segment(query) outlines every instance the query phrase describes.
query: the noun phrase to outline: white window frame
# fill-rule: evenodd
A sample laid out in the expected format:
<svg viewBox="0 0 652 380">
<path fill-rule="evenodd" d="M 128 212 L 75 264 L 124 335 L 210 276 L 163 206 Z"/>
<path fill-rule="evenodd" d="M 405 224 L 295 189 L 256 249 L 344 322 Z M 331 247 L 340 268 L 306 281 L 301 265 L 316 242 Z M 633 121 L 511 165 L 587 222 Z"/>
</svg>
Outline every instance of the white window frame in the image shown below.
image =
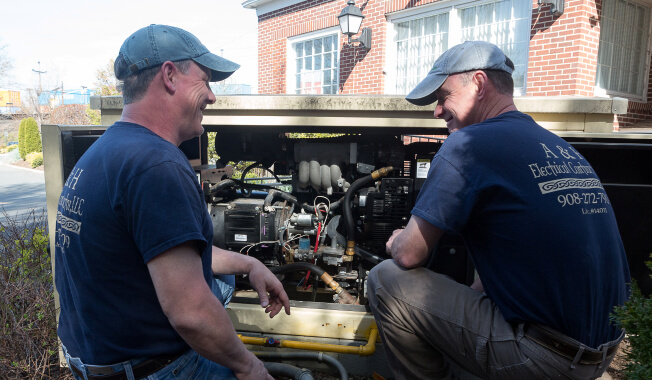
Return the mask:
<svg viewBox="0 0 652 380">
<path fill-rule="evenodd" d="M 311 40 L 332 35 L 336 38 L 337 54 L 337 93 L 339 93 L 340 77 L 340 60 L 341 46 L 340 48 L 341 32 L 339 26 L 335 26 L 317 31 L 304 34 L 297 36 L 287 38 L 286 53 L 286 88 L 285 93 L 296 95 L 296 54 L 292 46 L 295 43 Z"/>
<path fill-rule="evenodd" d="M 488 0 L 481 1 L 477 0 L 455 0 L 451 1 L 444 1 L 405 10 L 393 13 L 387 17 L 387 50 L 384 73 L 386 73 L 385 84 L 385 94 L 395 94 L 397 75 L 396 69 L 397 59 L 397 48 L 395 40 L 396 34 L 395 24 L 421 18 L 424 18 L 449 12 L 449 19 L 448 48 L 463 42 L 460 33 L 450 31 L 457 31 L 461 32 L 461 20 L 458 16 L 458 9 L 465 8 L 471 6 L 476 6 L 492 2 Z M 526 62 L 524 81 L 523 87 L 515 88 L 514 95 L 517 96 L 525 95 L 527 90 L 527 71 L 528 62 Z M 529 44 L 528 42 L 526 54 L 529 61 Z M 527 41 L 530 39 L 530 30 L 528 29 Z M 530 6 L 532 2 L 527 2 Z"/>
<path fill-rule="evenodd" d="M 608 90 L 600 87 L 597 82 L 599 69 L 597 60 L 600 53 L 600 48 L 598 48 L 598 54 L 596 57 L 596 81 L 594 89 L 594 95 L 600 97 L 612 97 L 616 96 L 625 98 L 629 100 L 647 102 L 647 97 L 649 85 L 650 68 L 652 52 L 652 1 L 648 1 L 628 0 L 628 2 L 633 3 L 650 8 L 648 23 L 648 37 L 647 46 L 643 47 L 646 51 L 642 69 L 642 75 L 644 83 L 642 89 L 642 94 L 637 94 L 625 93 L 613 90 Z"/>
</svg>

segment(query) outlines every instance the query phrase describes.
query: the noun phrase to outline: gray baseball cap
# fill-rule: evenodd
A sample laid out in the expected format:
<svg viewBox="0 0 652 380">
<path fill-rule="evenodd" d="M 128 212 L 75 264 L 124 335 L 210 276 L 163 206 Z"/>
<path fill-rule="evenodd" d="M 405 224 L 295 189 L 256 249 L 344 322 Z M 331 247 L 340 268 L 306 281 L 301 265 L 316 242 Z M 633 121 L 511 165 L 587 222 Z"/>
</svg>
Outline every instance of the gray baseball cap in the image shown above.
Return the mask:
<svg viewBox="0 0 652 380">
<path fill-rule="evenodd" d="M 191 59 L 198 64 L 211 70 L 211 82 L 223 80 L 227 78 L 241 66 L 237 64 L 212 53 L 193 35 L 180 28 L 164 25 L 152 24 L 137 31 L 127 38 L 121 47 L 119 54 L 122 55 L 127 64 L 125 68 L 115 72 L 117 79 L 122 80 L 145 69 L 159 65 L 167 61 L 178 61 Z"/>
<path fill-rule="evenodd" d="M 436 60 L 432 68 L 426 77 L 406 96 L 406 100 L 416 105 L 423 106 L 434 103 L 436 99 L 434 92 L 441 87 L 445 80 L 452 74 L 476 70 L 501 70 L 511 74 L 514 69 L 513 64 L 505 54 L 496 45 L 483 41 L 466 41 L 447 50 Z"/>
</svg>

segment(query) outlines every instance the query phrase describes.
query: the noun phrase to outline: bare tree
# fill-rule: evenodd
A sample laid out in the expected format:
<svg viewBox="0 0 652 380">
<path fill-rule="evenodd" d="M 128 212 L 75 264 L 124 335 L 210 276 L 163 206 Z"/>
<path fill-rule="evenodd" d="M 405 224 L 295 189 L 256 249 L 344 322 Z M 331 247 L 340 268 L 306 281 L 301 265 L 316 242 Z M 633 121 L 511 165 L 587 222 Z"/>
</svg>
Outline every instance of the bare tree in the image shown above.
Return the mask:
<svg viewBox="0 0 652 380">
<path fill-rule="evenodd" d="M 30 88 L 23 92 L 23 97 L 21 100 L 21 113 L 35 118 L 39 126 L 42 125 L 46 117 L 51 113 L 52 109 L 50 105 L 49 98 L 47 102 L 41 102 L 43 95 L 39 96 L 39 90 L 35 88 L 33 89 Z M 42 94 L 46 94 L 45 92 Z"/>
<path fill-rule="evenodd" d="M 0 87 L 9 86 L 12 82 L 11 72 L 13 69 L 13 60 L 8 55 L 5 50 L 6 45 L 0 45 Z"/>
<path fill-rule="evenodd" d="M 95 92 L 96 95 L 105 96 L 116 95 L 120 95 L 120 92 L 118 88 L 119 83 L 115 76 L 114 71 L 114 61 L 115 60 L 111 59 L 104 68 L 98 69 L 96 73 Z"/>
<path fill-rule="evenodd" d="M 88 114 L 88 106 L 84 104 L 69 104 L 65 105 L 61 105 L 53 109 L 47 120 L 47 124 L 76 125 L 87 125 L 91 124 L 91 120 Z"/>
</svg>

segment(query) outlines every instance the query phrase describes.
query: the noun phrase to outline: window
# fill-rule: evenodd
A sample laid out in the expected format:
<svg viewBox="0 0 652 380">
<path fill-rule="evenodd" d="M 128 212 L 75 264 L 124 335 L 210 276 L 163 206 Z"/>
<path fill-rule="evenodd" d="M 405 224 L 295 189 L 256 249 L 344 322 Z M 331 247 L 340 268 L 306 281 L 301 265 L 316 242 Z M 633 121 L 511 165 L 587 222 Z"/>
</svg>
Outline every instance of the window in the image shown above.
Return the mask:
<svg viewBox="0 0 652 380">
<path fill-rule="evenodd" d="M 288 66 L 288 93 L 303 94 L 337 94 L 339 81 L 339 67 L 338 63 L 339 55 L 339 35 L 336 28 L 310 35 L 299 39 L 292 39 L 289 43 Z"/>
<path fill-rule="evenodd" d="M 525 94 L 531 17 L 531 2 L 519 0 L 493 0 L 442 8 L 438 5 L 433 6 L 428 14 L 424 15 L 421 9 L 418 14 L 403 13 L 389 19 L 394 24 L 389 33 L 394 33 L 394 52 L 388 52 L 388 59 L 393 59 L 395 63 L 395 78 L 388 77 L 386 93 L 406 94 L 420 81 L 426 76 L 435 60 L 448 48 L 468 40 L 482 40 L 492 42 L 502 49 L 515 65 L 513 76 L 515 84 L 515 95 Z"/>
<path fill-rule="evenodd" d="M 600 40 L 596 79 L 596 95 L 617 95 L 644 101 L 648 86 L 647 70 L 649 66 L 648 53 L 648 35 L 650 27 L 650 8 L 638 4 L 630 0 L 603 0 L 600 27 Z"/>
</svg>

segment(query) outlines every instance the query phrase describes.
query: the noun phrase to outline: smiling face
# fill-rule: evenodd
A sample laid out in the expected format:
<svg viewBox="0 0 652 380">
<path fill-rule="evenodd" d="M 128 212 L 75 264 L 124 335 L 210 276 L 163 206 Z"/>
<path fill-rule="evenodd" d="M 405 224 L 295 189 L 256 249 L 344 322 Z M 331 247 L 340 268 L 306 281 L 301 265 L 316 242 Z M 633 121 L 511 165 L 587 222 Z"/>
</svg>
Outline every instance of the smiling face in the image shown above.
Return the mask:
<svg viewBox="0 0 652 380">
<path fill-rule="evenodd" d="M 184 119 L 180 128 L 180 134 L 183 141 L 201 135 L 204 131 L 202 124 L 203 115 L 202 114 L 207 105 L 215 103 L 216 99 L 210 87 L 211 71 L 193 62 L 192 62 L 187 74 L 181 73 L 180 77 L 179 88 L 183 97 L 183 115 Z"/>
<path fill-rule="evenodd" d="M 446 121 L 449 134 L 469 125 L 482 121 L 478 119 L 479 114 L 477 104 L 478 106 L 477 88 L 472 78 L 466 73 L 450 75 L 443 84 L 435 93 L 437 100 L 436 107 L 434 113 L 435 118 L 442 119 Z"/>
</svg>

